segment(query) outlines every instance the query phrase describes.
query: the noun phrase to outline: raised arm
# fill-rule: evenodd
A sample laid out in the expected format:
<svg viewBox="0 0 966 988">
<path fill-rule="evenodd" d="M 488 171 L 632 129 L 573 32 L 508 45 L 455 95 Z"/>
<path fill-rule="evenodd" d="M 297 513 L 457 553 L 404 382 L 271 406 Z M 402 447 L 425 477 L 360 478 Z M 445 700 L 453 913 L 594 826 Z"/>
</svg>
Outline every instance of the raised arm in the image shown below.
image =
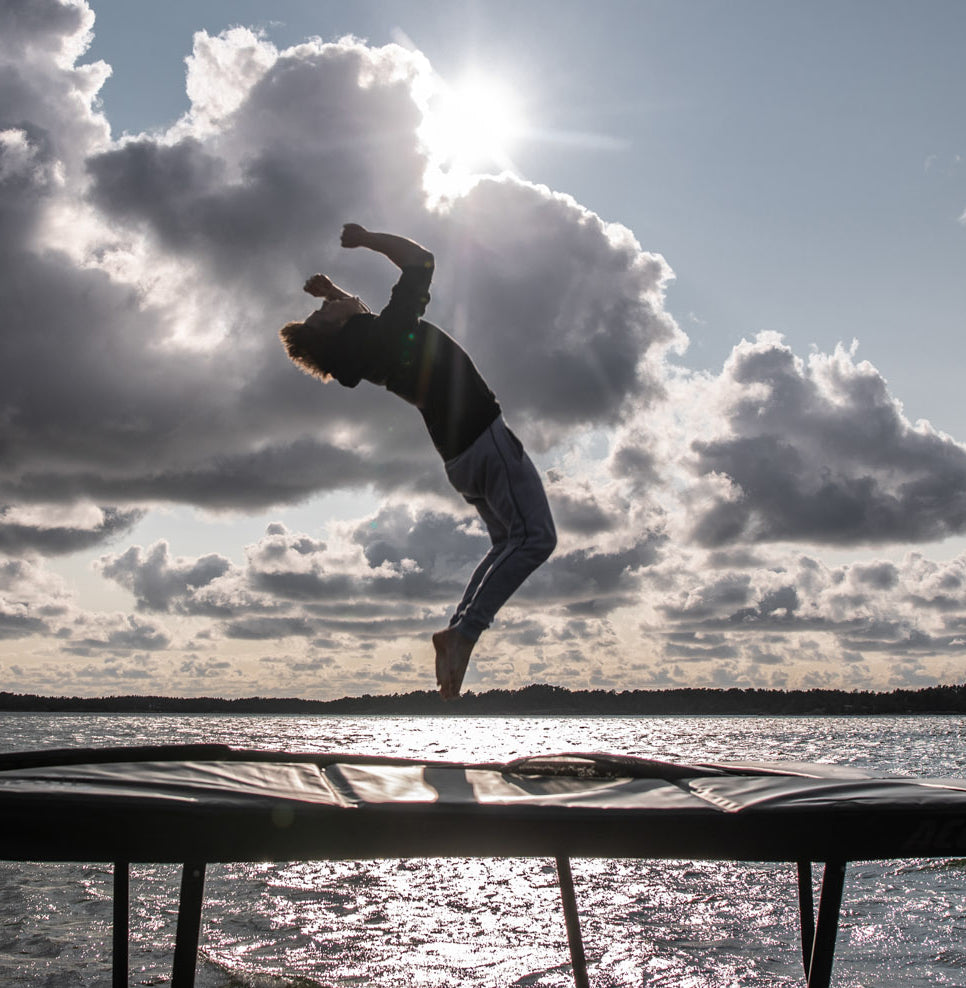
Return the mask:
<svg viewBox="0 0 966 988">
<path fill-rule="evenodd" d="M 304 284 L 303 290 L 317 298 L 334 301 L 351 298 L 352 296 L 333 282 L 325 274 L 313 274 Z"/>
<path fill-rule="evenodd" d="M 419 266 L 432 266 L 434 262 L 433 254 L 416 242 L 404 237 L 386 233 L 372 232 L 357 224 L 349 223 L 343 227 L 341 242 L 342 246 L 348 248 L 365 247 L 385 256 L 399 268 Z"/>
</svg>

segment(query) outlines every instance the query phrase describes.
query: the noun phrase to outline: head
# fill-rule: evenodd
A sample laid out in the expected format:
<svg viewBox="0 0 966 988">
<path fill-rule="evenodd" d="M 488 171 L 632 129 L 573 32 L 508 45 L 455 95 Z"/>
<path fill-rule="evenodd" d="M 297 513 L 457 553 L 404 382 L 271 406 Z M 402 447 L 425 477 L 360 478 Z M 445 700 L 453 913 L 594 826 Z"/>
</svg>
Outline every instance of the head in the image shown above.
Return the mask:
<svg viewBox="0 0 966 988">
<path fill-rule="evenodd" d="M 279 334 L 288 355 L 302 370 L 325 381 L 330 380 L 332 375 L 328 368 L 327 356 L 339 332 L 348 320 L 356 315 L 371 311 L 357 296 L 334 300 L 327 300 L 303 322 L 290 322 L 281 329 Z"/>
<path fill-rule="evenodd" d="M 338 299 L 324 299 L 322 306 L 308 317 L 305 323 L 321 327 L 339 329 L 353 316 L 371 311 L 357 295 Z"/>
</svg>

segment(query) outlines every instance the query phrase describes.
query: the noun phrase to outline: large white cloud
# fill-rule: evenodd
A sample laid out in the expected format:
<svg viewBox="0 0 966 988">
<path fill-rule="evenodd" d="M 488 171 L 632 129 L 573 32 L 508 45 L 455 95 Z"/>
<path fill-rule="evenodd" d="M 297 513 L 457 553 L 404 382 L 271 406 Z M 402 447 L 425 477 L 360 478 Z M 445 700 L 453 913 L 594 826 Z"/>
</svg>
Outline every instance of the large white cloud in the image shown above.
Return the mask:
<svg viewBox="0 0 966 988">
<path fill-rule="evenodd" d="M 13 78 L 4 112 L 4 170 L 0 194 L 7 264 L 0 278 L 0 296 L 7 318 L 0 383 L 5 394 L 3 495 L 14 500 L 172 500 L 217 507 L 262 505 L 297 500 L 317 491 L 371 483 L 383 488 L 440 486 L 440 474 L 418 418 L 372 387 L 352 395 L 296 377 L 274 336 L 280 323 L 311 310 L 299 284 L 313 269 L 333 266 L 379 308 L 395 276 L 384 260 L 340 253 L 337 231 L 350 218 L 424 239 L 438 254 L 440 273 L 431 314 L 465 341 L 515 419 L 546 445 L 572 427 L 617 420 L 630 403 L 660 388 L 649 352 L 678 338 L 661 307 L 661 288 L 670 271 L 626 234 L 546 189 L 509 179 L 483 181 L 444 212 L 429 209 L 423 185 L 428 161 L 417 136 L 430 69 L 422 57 L 394 46 L 374 50 L 358 42 L 308 43 L 281 53 L 243 28 L 217 38 L 197 34 L 188 79 L 192 110 L 165 134 L 142 135 L 111 145 L 92 103 L 105 69 L 79 70 L 50 46 L 17 49 L 4 37 L 4 67 Z M 76 15 L 59 21 L 76 54 L 89 17 Z"/>
</svg>

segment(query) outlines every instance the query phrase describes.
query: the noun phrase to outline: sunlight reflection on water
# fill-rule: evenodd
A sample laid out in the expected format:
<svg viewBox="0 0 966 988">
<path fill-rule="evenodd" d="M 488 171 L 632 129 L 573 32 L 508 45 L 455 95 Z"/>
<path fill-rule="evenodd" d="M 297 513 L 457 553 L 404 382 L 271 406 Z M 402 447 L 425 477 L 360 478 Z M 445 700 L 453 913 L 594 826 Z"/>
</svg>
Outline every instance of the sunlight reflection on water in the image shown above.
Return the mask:
<svg viewBox="0 0 966 988">
<path fill-rule="evenodd" d="M 212 866 L 208 873 L 199 988 L 371 985 L 461 988 L 502 985 L 562 988 L 573 984 L 554 864 L 548 859 L 430 859 Z M 966 776 L 963 718 L 437 718 L 207 717 L 64 715 L 3 715 L 5 750 L 108 744 L 219 742 L 243 748 L 344 752 L 482 761 L 561 751 L 607 751 L 675 760 L 799 760 L 844 762 L 885 772 Z M 597 988 L 762 988 L 802 984 L 795 875 L 792 866 L 581 859 L 572 865 L 592 982 Z M 853 864 L 847 881 L 834 984 L 847 987 L 964 985 L 966 868 L 957 861 Z M 105 866 L 0 864 L 0 984 L 99 985 L 109 982 L 111 873 Z M 173 866 L 132 866 L 132 984 L 166 984 L 170 971 L 180 872 Z"/>
</svg>

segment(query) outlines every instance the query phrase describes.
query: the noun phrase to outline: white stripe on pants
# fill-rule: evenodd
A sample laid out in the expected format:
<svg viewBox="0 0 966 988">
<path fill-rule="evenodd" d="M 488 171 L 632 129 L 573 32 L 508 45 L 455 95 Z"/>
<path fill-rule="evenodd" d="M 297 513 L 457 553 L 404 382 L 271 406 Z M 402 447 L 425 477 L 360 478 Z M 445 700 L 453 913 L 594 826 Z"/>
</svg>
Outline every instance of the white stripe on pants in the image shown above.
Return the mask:
<svg viewBox="0 0 966 988">
<path fill-rule="evenodd" d="M 531 573 L 550 556 L 556 545 L 556 533 L 547 498 L 538 472 L 517 438 L 508 428 L 500 416 L 465 450 L 444 465 L 452 486 L 479 512 L 493 545 L 474 572 L 449 625 L 474 642 L 488 626 L 496 613 Z"/>
</svg>

